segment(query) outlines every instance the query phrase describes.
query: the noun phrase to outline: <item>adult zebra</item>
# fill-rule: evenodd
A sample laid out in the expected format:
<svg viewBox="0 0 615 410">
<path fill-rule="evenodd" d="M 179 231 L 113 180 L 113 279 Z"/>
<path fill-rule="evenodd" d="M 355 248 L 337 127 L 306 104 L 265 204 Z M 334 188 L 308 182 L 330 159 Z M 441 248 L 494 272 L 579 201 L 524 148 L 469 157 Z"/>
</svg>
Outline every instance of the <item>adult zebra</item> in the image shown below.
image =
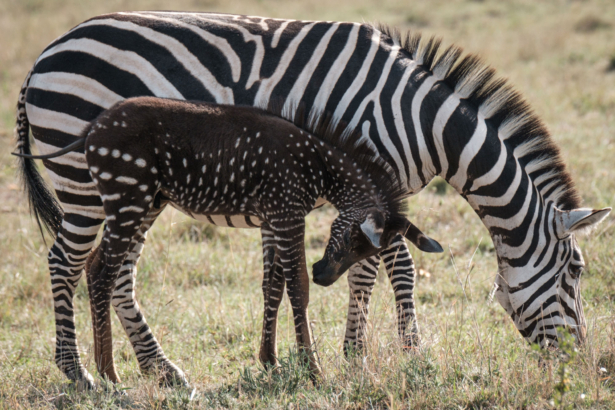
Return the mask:
<svg viewBox="0 0 615 410">
<path fill-rule="evenodd" d="M 460 49 L 452 47 L 442 51 L 436 40 L 422 41 L 418 35 L 401 39 L 398 34 L 364 24 L 300 21 L 217 14 L 158 12 L 107 14 L 82 23 L 49 45 L 38 59 L 23 86 L 18 107 L 18 149 L 28 154 L 27 131 L 30 123 L 39 151 L 46 153 L 73 142 L 87 122 L 117 101 L 131 96 L 146 95 L 263 106 L 281 98 L 287 118 L 292 119 L 293 108 L 301 104 L 309 110 L 330 115 L 363 132 L 411 193 L 417 193 L 436 175 L 442 176 L 470 203 L 490 231 L 498 254 L 497 299 L 511 316 L 522 335 L 531 342 L 557 341 L 557 326 L 569 327 L 582 340 L 585 334 L 585 321 L 579 295 L 579 276 L 584 264 L 573 231 L 597 223 L 611 211 L 580 208 L 578 196 L 548 132 L 517 94 L 474 56 L 461 57 Z M 79 360 L 74 332 L 72 293 L 103 217 L 100 201 L 86 168 L 82 153 L 74 153 L 45 163 L 65 212 L 62 220 L 50 201 L 51 195 L 38 184 L 30 184 L 30 198 L 44 222 L 59 232 L 49 256 L 57 325 L 56 363 L 71 379 L 82 380 L 88 375 Z M 116 310 L 130 337 L 143 370 L 166 359 L 146 324 L 133 297 L 135 265 L 143 246 L 142 240 L 132 253 L 116 291 Z M 353 286 L 369 298 L 374 275 L 349 277 L 352 298 Z M 394 250 L 384 259 L 413 266 L 404 241 L 393 243 L 392 248 L 399 246 L 404 255 L 395 259 Z M 28 180 L 41 182 L 32 163 L 25 160 L 21 165 Z M 374 273 L 375 260 L 362 266 Z"/>
</svg>

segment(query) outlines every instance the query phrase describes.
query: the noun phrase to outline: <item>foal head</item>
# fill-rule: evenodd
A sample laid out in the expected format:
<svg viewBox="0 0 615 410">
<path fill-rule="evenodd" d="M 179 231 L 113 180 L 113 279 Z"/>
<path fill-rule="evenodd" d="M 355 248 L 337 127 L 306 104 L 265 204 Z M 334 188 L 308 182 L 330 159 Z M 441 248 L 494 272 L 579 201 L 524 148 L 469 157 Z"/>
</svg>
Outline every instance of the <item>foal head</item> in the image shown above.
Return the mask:
<svg viewBox="0 0 615 410">
<path fill-rule="evenodd" d="M 324 286 L 330 286 L 347 270 L 354 264 L 387 248 L 398 234 L 402 234 L 424 252 L 442 252 L 442 247 L 434 240 L 425 235 L 404 216 L 406 207 L 405 200 L 407 194 L 404 188 L 396 182 L 391 167 L 386 163 L 356 134 L 352 134 L 348 137 L 334 140 L 337 149 L 328 151 L 324 157 L 329 173 L 333 179 L 333 189 L 325 193 L 326 197 L 339 211 L 339 215 L 332 224 L 330 238 L 323 259 L 313 265 L 313 279 L 315 283 Z M 353 152 L 352 159 L 347 156 L 346 152 Z"/>
<path fill-rule="evenodd" d="M 313 164 L 314 168 L 323 167 L 318 173 L 320 177 L 313 175 L 313 179 L 321 179 L 319 195 L 328 201 L 339 211 L 339 215 L 332 224 L 330 238 L 323 259 L 313 265 L 313 279 L 316 284 L 328 286 L 335 282 L 350 266 L 387 248 L 398 234 L 404 235 L 420 249 L 427 252 L 442 252 L 441 246 L 434 240 L 428 237 L 406 219 L 404 215 L 407 190 L 398 182 L 392 167 L 380 157 L 375 146 L 357 130 L 348 129 L 347 124 L 332 117 L 318 114 L 307 116 L 303 106 L 298 106 L 295 111 L 284 112 L 281 104 L 274 104 L 267 107 L 268 111 L 278 113 L 286 118 L 292 118 L 295 125 L 308 131 L 306 145 L 311 145 L 311 151 L 318 153 L 319 159 L 318 164 Z"/>
<path fill-rule="evenodd" d="M 331 229 L 331 235 L 322 259 L 313 265 L 313 279 L 316 284 L 323 286 L 329 286 L 339 279 L 353 264 L 378 253 L 387 248 L 397 235 L 401 234 L 421 250 L 425 252 L 442 252 L 442 248 L 439 243 L 424 234 L 405 217 L 401 214 L 388 212 L 384 209 L 375 207 L 365 209 L 356 210 L 349 215 L 340 215 L 333 223 Z"/>
</svg>

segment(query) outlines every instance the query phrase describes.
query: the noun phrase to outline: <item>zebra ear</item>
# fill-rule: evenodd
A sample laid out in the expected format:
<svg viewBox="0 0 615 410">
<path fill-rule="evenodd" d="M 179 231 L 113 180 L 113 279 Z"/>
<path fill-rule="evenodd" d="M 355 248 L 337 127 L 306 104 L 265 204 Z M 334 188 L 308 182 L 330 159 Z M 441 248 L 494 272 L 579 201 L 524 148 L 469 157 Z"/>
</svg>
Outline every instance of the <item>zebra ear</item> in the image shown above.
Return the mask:
<svg viewBox="0 0 615 410">
<path fill-rule="evenodd" d="M 564 211 L 556 209 L 555 216 L 556 232 L 559 238 L 563 238 L 569 235 L 573 232 L 589 228 L 601 222 L 610 212 L 612 208 L 608 207 L 607 208 L 601 209 L 582 208 Z"/>
<path fill-rule="evenodd" d="M 384 225 L 385 221 L 383 213 L 377 209 L 373 208 L 373 209 L 368 210 L 365 221 L 360 225 L 361 230 L 374 247 L 379 248 L 381 246 L 380 242 L 384 229 Z"/>
<path fill-rule="evenodd" d="M 441 245 L 435 240 L 431 238 L 426 235 L 417 227 L 410 222 L 411 221 L 406 220 L 407 225 L 404 228 L 401 233 L 420 250 L 424 252 L 433 253 L 442 253 L 443 249 Z"/>
</svg>

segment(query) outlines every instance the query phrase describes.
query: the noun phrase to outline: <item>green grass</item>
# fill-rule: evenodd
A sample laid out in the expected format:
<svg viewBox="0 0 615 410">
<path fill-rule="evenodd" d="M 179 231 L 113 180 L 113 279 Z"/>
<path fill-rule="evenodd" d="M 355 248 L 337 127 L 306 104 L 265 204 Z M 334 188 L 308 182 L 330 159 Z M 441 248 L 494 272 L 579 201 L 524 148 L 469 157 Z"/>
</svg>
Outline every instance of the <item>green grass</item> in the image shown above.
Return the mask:
<svg viewBox="0 0 615 410">
<path fill-rule="evenodd" d="M 256 230 L 213 229 L 189 220 L 172 210 L 166 211 L 154 227 L 139 266 L 137 295 L 149 322 L 168 356 L 186 372 L 194 390 L 160 388 L 154 378 L 141 376 L 129 342 L 114 318 L 114 349 L 124 395 L 111 390 L 76 392 L 53 363 L 54 327 L 50 285 L 46 264 L 46 250 L 18 186 L 12 152 L 13 111 L 21 82 L 44 46 L 74 25 L 94 15 L 117 10 L 162 9 L 170 6 L 165 1 L 0 0 L 0 248 L 4 257 L 0 263 L 0 408 L 149 408 L 170 409 L 207 407 L 256 408 L 424 408 L 437 409 L 512 408 L 541 409 L 551 407 L 561 365 L 549 361 L 542 369 L 536 352 L 524 342 L 501 307 L 488 299 L 497 267 L 490 236 L 468 204 L 444 183 L 436 181 L 410 202 L 411 220 L 446 247 L 446 253 L 434 256 L 413 251 L 417 267 L 430 275 L 419 276 L 416 295 L 424 348 L 409 354 L 403 352 L 396 337 L 394 299 L 390 285 L 380 274 L 372 303 L 366 354 L 347 361 L 341 351 L 348 296 L 345 278 L 329 288 L 311 287 L 310 314 L 325 379 L 318 389 L 311 384 L 294 350 L 294 337 L 287 300 L 283 302 L 278 333 L 282 368 L 274 373 L 264 372 L 257 361 L 262 315 L 260 238 Z M 599 207 L 615 205 L 615 42 L 615 5 L 609 0 L 563 1 L 466 1 L 354 0 L 295 2 L 274 0 L 248 1 L 183 0 L 172 3 L 174 9 L 219 11 L 304 19 L 378 21 L 435 34 L 479 54 L 513 82 L 547 124 L 561 150 L 587 206 Z M 563 397 L 564 408 L 615 408 L 615 324 L 613 312 L 615 301 L 615 220 L 612 216 L 588 237 L 579 238 L 587 266 L 582 282 L 583 301 L 588 322 L 588 342 L 567 367 L 570 389 Z M 308 218 L 307 258 L 310 265 L 321 257 L 334 211 L 329 208 L 314 211 Z M 86 366 L 95 374 L 87 292 L 82 282 L 76 296 L 78 334 Z"/>
</svg>

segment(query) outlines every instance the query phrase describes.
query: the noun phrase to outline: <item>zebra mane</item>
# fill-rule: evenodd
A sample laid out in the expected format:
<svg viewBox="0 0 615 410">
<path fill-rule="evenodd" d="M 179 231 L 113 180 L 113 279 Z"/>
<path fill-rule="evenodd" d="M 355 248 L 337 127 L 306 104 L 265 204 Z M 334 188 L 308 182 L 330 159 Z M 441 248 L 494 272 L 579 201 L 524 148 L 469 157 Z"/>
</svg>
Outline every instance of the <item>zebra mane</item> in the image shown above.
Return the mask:
<svg viewBox="0 0 615 410">
<path fill-rule="evenodd" d="M 303 103 L 288 108 L 281 99 L 272 99 L 265 107 L 259 107 L 271 114 L 291 122 L 299 128 L 309 133 L 314 137 L 332 146 L 342 152 L 344 156 L 349 155 L 360 170 L 367 175 L 378 193 L 381 203 L 386 204 L 387 208 L 391 215 L 398 216 L 407 214 L 407 204 L 405 200 L 409 195 L 396 177 L 393 168 L 381 157 L 370 139 L 363 136 L 359 129 L 349 129 L 347 122 L 335 120 L 332 115 L 321 113 L 309 112 Z"/>
<path fill-rule="evenodd" d="M 398 45 L 418 64 L 430 72 L 440 81 L 446 84 L 459 96 L 476 107 L 478 112 L 484 115 L 488 126 L 498 130 L 498 136 L 503 143 L 525 169 L 544 199 L 552 199 L 557 207 L 564 210 L 578 208 L 582 205 L 580 197 L 562 159 L 559 149 L 540 118 L 535 114 L 526 100 L 505 79 L 496 77 L 495 69 L 487 65 L 476 55 L 464 53 L 462 48 L 452 45 L 444 49 L 441 44 L 441 39 L 434 37 L 425 40 L 421 34 L 408 32 L 402 35 L 398 29 L 381 24 L 377 24 L 372 26 L 391 39 L 392 43 Z"/>
</svg>

